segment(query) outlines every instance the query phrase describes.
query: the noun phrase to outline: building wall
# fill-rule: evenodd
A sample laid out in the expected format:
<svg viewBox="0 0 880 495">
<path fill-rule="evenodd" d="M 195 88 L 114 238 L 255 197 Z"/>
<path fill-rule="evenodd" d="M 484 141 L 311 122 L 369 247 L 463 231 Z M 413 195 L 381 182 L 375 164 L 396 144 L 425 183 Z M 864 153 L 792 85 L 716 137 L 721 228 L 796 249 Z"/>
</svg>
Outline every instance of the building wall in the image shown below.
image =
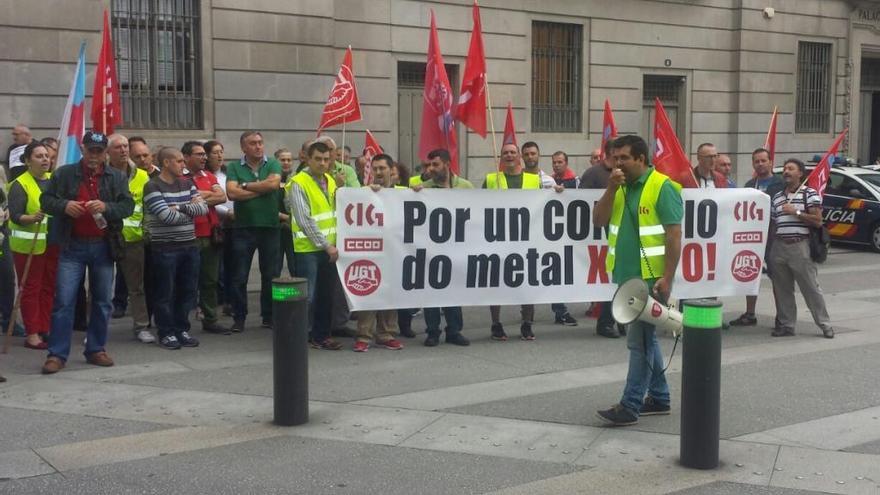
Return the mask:
<svg viewBox="0 0 880 495">
<path fill-rule="evenodd" d="M 847 99 L 853 4 L 843 0 L 774 0 L 775 16 L 770 20 L 761 15 L 767 0 L 617 0 L 612 4 L 606 0 L 483 0 L 481 9 L 494 119 L 500 140 L 506 102 L 512 100 L 520 141 L 536 140 L 546 156 L 559 148 L 571 154 L 575 170 L 584 170 L 589 152 L 599 144 L 604 98 L 610 98 L 620 132 L 643 132 L 642 75 L 671 74 L 686 76 L 684 147 L 693 155 L 698 144 L 707 140 L 734 156 L 740 182 L 750 175 L 750 151 L 763 143 L 773 106 L 780 107 L 778 154 L 808 157 L 823 151 L 859 106 Z M 425 62 L 430 8 L 436 12 L 441 48 L 447 64 L 457 64 L 462 75 L 471 29 L 471 0 L 412 1 L 408 0 L 201 0 L 204 62 L 205 129 L 194 132 L 125 131 L 146 136 L 151 143 L 178 144 L 188 137 L 216 137 L 226 144 L 228 157 L 238 154 L 236 142 L 242 129 L 262 128 L 270 150 L 283 145 L 293 149 L 312 136 L 345 48 L 351 44 L 364 120 L 346 127 L 346 143 L 358 151 L 363 143 L 363 129 L 369 128 L 387 150 L 396 155 L 398 147 L 397 61 Z M 49 0 L 9 1 L 0 34 L 0 105 L 9 110 L 0 114 L 0 150 L 9 144 L 9 130 L 16 122 L 28 123 L 39 137 L 56 134 L 80 39 L 89 40 L 88 61 L 95 62 L 99 48 L 100 12 L 110 0 L 65 0 L 62 7 Z M 534 19 L 582 24 L 584 33 L 583 130 L 579 134 L 532 133 L 530 127 L 531 73 L 531 24 Z M 797 42 L 801 39 L 834 43 L 835 71 L 832 132 L 819 135 L 794 134 Z M 462 129 L 460 134 L 467 175 L 476 178 L 492 168 L 492 143 Z M 340 127 L 327 133 L 341 141 Z M 89 64 L 88 92 L 94 66 Z"/>
</svg>

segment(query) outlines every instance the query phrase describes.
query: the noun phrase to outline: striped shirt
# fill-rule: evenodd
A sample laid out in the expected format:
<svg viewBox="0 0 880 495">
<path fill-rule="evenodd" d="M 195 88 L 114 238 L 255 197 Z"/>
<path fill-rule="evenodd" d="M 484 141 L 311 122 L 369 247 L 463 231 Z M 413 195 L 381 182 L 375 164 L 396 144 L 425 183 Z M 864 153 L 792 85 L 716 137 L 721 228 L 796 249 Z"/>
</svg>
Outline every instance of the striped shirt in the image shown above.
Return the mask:
<svg viewBox="0 0 880 495">
<path fill-rule="evenodd" d="M 787 203 L 792 205 L 798 211 L 806 212 L 804 200 L 806 199 L 807 208 L 817 207 L 821 208 L 822 200 L 814 189 L 805 186 L 799 191 L 795 193 L 788 193 L 784 190 L 776 193 L 772 199 L 772 218 L 775 222 L 776 226 L 776 237 L 794 239 L 808 237 L 810 233 L 810 226 L 797 215 L 786 214 L 782 212 L 782 207 Z"/>
<path fill-rule="evenodd" d="M 165 182 L 158 176 L 151 179 L 144 187 L 144 199 L 145 221 L 149 234 L 150 242 L 152 246 L 194 244 L 196 238 L 194 217 L 208 215 L 208 206 L 204 201 L 197 203 L 190 202 L 194 197 L 198 196 L 198 192 L 191 179 L 182 178 L 170 184 Z"/>
</svg>

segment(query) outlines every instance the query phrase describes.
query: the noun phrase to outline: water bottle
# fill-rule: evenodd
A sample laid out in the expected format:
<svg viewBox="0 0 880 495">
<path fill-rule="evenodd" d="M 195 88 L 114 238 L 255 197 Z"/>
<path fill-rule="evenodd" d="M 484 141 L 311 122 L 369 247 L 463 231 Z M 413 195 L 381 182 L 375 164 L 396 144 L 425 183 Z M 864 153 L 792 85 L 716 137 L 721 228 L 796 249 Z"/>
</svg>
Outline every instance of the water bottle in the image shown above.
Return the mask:
<svg viewBox="0 0 880 495">
<path fill-rule="evenodd" d="M 98 212 L 93 214 L 92 215 L 94 220 L 96 224 L 99 229 L 103 230 L 107 228 L 108 224 L 102 213 Z"/>
</svg>

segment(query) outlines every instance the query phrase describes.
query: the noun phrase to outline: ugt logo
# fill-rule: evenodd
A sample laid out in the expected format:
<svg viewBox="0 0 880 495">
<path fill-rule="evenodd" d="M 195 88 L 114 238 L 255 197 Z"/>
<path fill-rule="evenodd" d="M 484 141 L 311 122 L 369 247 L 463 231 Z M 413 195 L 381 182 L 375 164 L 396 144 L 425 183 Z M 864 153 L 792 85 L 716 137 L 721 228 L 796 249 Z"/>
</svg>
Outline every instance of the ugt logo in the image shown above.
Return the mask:
<svg viewBox="0 0 880 495">
<path fill-rule="evenodd" d="M 348 225 L 360 226 L 377 226 L 382 227 L 384 224 L 384 214 L 376 211 L 374 204 L 367 204 L 366 206 L 362 203 L 352 203 L 345 208 L 344 215 L 346 221 Z"/>
<path fill-rule="evenodd" d="M 381 272 L 378 266 L 370 260 L 357 260 L 347 267 L 344 276 L 344 281 L 346 286 L 353 295 L 360 296 L 366 296 L 374 292 L 379 286 L 381 282 Z"/>
</svg>

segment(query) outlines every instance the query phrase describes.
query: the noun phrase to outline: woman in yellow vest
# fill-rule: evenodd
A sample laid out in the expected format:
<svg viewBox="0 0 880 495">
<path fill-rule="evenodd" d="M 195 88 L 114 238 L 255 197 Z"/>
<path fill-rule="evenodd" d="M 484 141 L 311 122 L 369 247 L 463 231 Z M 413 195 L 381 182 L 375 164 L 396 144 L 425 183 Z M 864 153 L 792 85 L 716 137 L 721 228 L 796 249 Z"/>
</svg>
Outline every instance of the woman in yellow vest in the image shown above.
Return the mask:
<svg viewBox="0 0 880 495">
<path fill-rule="evenodd" d="M 48 348 L 45 339 L 49 332 L 55 288 L 55 280 L 59 254 L 58 245 L 47 246 L 48 216 L 40 208 L 40 196 L 49 183 L 51 161 L 49 150 L 42 144 L 34 142 L 26 147 L 22 158 L 28 170 L 9 184 L 10 236 L 10 248 L 13 254 L 21 295 L 21 312 L 26 331 L 25 347 L 41 350 Z M 30 254 L 31 260 L 27 278 L 22 285 L 25 266 Z"/>
</svg>

